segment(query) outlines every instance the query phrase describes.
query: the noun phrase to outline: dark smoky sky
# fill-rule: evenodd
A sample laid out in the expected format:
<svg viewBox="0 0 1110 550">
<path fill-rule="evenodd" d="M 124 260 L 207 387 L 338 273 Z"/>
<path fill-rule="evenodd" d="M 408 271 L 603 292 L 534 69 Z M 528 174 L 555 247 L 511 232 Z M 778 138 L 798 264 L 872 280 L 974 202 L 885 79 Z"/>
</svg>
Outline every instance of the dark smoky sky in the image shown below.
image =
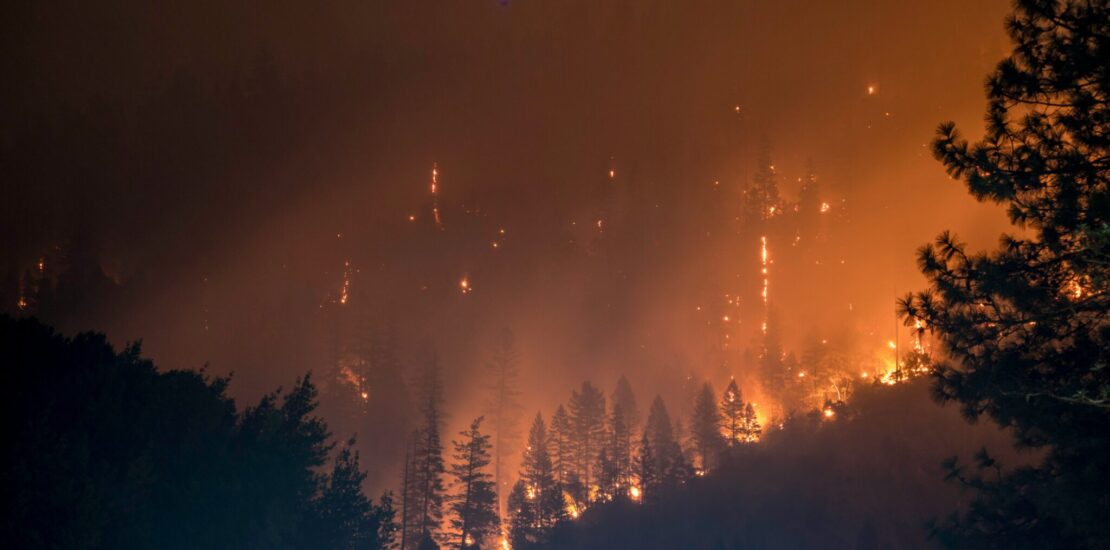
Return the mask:
<svg viewBox="0 0 1110 550">
<path fill-rule="evenodd" d="M 9 8 L 3 22 L 3 199 L 0 243 L 4 270 L 24 271 L 46 256 L 49 264 L 74 263 L 81 249 L 125 292 L 120 299 L 89 300 L 56 323 L 65 330 L 102 329 L 117 343 L 142 337 L 146 354 L 167 369 L 208 364 L 214 373 L 236 372 L 231 392 L 249 400 L 307 370 L 322 372 L 334 334 L 356 331 L 360 321 L 398 327 L 407 365 L 420 365 L 435 348 L 446 368 L 455 419 L 474 416 L 481 382 L 474 376 L 503 327 L 517 333 L 529 407 L 547 410 L 587 376 L 609 391 L 618 374 L 628 374 L 645 405 L 655 391 L 672 392 L 689 373 L 720 379 L 745 367 L 741 358 L 726 363 L 708 353 L 727 292 L 744 294 L 736 354 L 749 342 L 759 306 L 749 265 L 760 251 L 736 244 L 730 220 L 764 143 L 769 144 L 783 196 L 794 201 L 808 166 L 816 170 L 832 228 L 821 270 L 782 260 L 772 270 L 771 294 L 787 351 L 801 353 L 806 340 L 852 329 L 862 348 L 879 350 L 894 334 L 893 297 L 924 284 L 915 267 L 914 249 L 948 227 L 978 246 L 989 246 L 1005 226 L 1000 209 L 975 203 L 932 157 L 928 145 L 938 122 L 955 119 L 974 137 L 982 123 L 984 77 L 1009 49 L 1003 30 L 1007 1 L 622 1 L 456 0 L 400 2 L 26 2 Z M 441 230 L 434 226 L 429 186 L 433 164 L 439 167 Z M 335 315 L 346 261 L 351 265 L 349 306 L 359 313 Z M 771 258 L 786 257 L 777 241 Z M 465 277 L 474 291 L 459 291 Z"/>
</svg>

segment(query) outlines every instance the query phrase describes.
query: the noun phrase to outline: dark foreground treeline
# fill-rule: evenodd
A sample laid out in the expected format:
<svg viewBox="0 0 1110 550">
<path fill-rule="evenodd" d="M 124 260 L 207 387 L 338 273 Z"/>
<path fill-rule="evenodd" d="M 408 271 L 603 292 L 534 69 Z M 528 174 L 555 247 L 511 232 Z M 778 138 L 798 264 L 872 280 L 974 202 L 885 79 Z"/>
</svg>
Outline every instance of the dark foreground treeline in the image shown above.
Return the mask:
<svg viewBox="0 0 1110 550">
<path fill-rule="evenodd" d="M 0 316 L 0 353 L 8 395 L 2 400 L 5 449 L 2 460 L 5 510 L 0 521 L 0 537 L 7 548 L 381 548 L 393 540 L 393 512 L 390 494 L 373 503 L 362 494 L 358 455 L 347 445 L 335 450 L 325 423 L 314 415 L 317 391 L 307 376 L 286 391 L 276 391 L 241 411 L 226 394 L 228 380 L 182 371 L 160 372 L 132 346 L 116 353 L 102 335 L 88 333 L 65 339 L 37 321 Z"/>
</svg>

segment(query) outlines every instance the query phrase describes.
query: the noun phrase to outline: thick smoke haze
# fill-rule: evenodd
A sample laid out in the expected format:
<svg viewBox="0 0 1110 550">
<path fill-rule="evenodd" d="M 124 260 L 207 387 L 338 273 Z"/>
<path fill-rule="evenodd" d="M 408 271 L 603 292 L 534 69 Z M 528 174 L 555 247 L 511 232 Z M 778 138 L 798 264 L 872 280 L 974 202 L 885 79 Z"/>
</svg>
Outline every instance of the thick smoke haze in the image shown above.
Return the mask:
<svg viewBox="0 0 1110 550">
<path fill-rule="evenodd" d="M 406 379 L 437 354 L 445 373 L 451 435 L 480 412 L 485 381 L 479 375 L 501 333 L 510 328 L 517 341 L 527 414 L 548 413 L 586 378 L 610 393 L 619 376 L 628 376 L 644 407 L 660 392 L 680 417 L 691 389 L 708 377 L 719 387 L 733 375 L 758 402 L 764 399 L 748 353 L 761 324 L 759 247 L 737 237 L 739 205 L 767 150 L 785 202 L 796 203 L 813 173 L 822 211 L 818 241 L 770 243 L 769 310 L 785 352 L 800 357 L 813 341 L 832 340 L 881 362 L 889 341 L 908 346 L 909 334 L 895 332 L 894 299 L 922 286 L 914 249 L 950 228 L 976 248 L 990 246 L 1006 227 L 1002 210 L 973 201 L 933 158 L 928 144 L 941 120 L 981 128 L 983 78 L 1009 49 L 1001 24 L 1009 2 L 616 1 L 469 1 L 416 2 L 222 2 L 78 4 L 23 3 L 10 9 L 2 24 L 3 58 L 0 158 L 4 168 L 0 229 L 3 310 L 13 312 L 35 269 L 49 281 L 84 280 L 85 288 L 38 314 L 64 331 L 102 330 L 116 343 L 137 340 L 161 369 L 206 367 L 214 376 L 232 373 L 231 394 L 249 402 L 309 371 L 325 379 L 361 333 L 396 333 Z M 394 483 L 398 441 L 363 454 L 374 490 Z M 358 429 L 340 422 L 332 427 L 341 436 Z"/>
</svg>

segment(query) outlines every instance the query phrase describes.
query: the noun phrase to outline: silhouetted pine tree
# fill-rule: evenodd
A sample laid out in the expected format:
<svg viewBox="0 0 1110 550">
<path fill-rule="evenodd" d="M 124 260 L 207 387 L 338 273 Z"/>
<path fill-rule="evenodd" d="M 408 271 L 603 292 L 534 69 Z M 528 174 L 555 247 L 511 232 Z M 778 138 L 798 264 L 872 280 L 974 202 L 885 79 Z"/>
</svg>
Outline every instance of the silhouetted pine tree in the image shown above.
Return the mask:
<svg viewBox="0 0 1110 550">
<path fill-rule="evenodd" d="M 742 420 L 741 431 L 742 442 L 749 443 L 758 441 L 762 434 L 762 427 L 759 422 L 752 402 L 745 404 Z"/>
<path fill-rule="evenodd" d="M 645 428 L 645 437 L 650 453 L 650 460 L 646 460 L 643 465 L 645 482 L 642 488 L 645 494 L 657 498 L 676 487 L 690 477 L 691 469 L 686 461 L 679 444 L 674 437 L 673 426 L 665 405 L 661 398 L 657 396 L 651 406 Z"/>
<path fill-rule="evenodd" d="M 443 400 L 443 390 L 437 358 L 434 356 L 422 375 L 418 385 L 419 404 L 422 415 L 422 424 L 416 433 L 416 441 L 414 445 L 412 470 L 410 475 L 413 486 L 413 507 L 411 513 L 406 514 L 409 525 L 406 529 L 412 541 L 424 545 L 426 539 L 437 540 L 440 536 L 443 511 L 444 485 L 442 477 L 445 471 L 442 445 L 439 433 L 443 422 L 442 404 Z"/>
<path fill-rule="evenodd" d="M 519 400 L 521 394 L 519 387 L 518 359 L 513 335 L 511 331 L 505 330 L 499 339 L 492 358 L 487 365 L 488 392 L 485 410 L 490 420 L 494 438 L 493 447 L 494 483 L 498 496 L 498 513 L 503 515 L 502 487 L 507 483 L 503 475 L 503 459 L 520 438 L 520 417 L 522 409 Z"/>
<path fill-rule="evenodd" d="M 537 414 L 530 429 L 522 461 L 521 480 L 524 484 L 524 502 L 516 508 L 529 508 L 524 517 L 530 518 L 530 523 L 513 522 L 514 537 L 522 536 L 532 543 L 539 543 L 545 541 L 554 527 L 561 521 L 566 519 L 566 506 L 562 487 L 554 478 L 554 470 L 549 451 L 549 443 L 545 424 L 541 415 Z"/>
<path fill-rule="evenodd" d="M 529 502 L 528 492 L 524 479 L 519 479 L 513 486 L 507 500 L 507 505 L 509 520 L 508 539 L 512 548 L 520 550 L 536 547 L 540 546 L 534 506 Z"/>
<path fill-rule="evenodd" d="M 379 505 L 375 505 L 362 494 L 361 486 L 367 475 L 360 469 L 358 452 L 353 450 L 355 441 L 351 439 L 338 452 L 331 472 L 314 504 L 315 512 L 314 520 L 310 522 L 302 541 L 303 546 L 343 549 L 368 548 L 389 548 L 393 543 L 393 538 L 396 527 L 393 522 L 392 497 L 387 493 L 383 494 Z"/>
<path fill-rule="evenodd" d="M 977 462 L 991 474 L 974 475 L 952 460 L 949 475 L 974 490 L 977 496 L 966 513 L 954 515 L 933 531 L 945 545 L 965 547 L 1105 548 L 1110 538 L 1110 379 L 1110 346 L 1110 127 L 1110 4 L 1104 0 L 1018 0 L 1006 26 L 1016 48 L 989 77 L 986 136 L 970 146 L 951 123 L 941 124 L 933 151 L 952 177 L 963 179 L 973 197 L 1007 205 L 1010 221 L 1023 231 L 1002 237 L 998 251 L 972 254 L 949 232 L 919 251 L 919 263 L 931 287 L 899 302 L 908 325 L 919 319 L 938 336 L 951 360 L 936 364 L 934 391 L 937 400 L 959 402 L 970 420 L 985 415 L 1012 431 L 1019 446 L 1047 449 L 1042 464 L 1005 473 L 985 453 Z"/>
<path fill-rule="evenodd" d="M 459 433 L 464 439 L 453 441 L 455 463 L 451 466 L 451 474 L 455 480 L 456 492 L 451 498 L 450 508 L 454 516 L 450 522 L 458 539 L 460 548 L 476 545 L 499 534 L 500 528 L 495 487 L 491 475 L 484 470 L 490 463 L 490 436 L 481 434 L 480 427 L 483 417 L 479 417 L 472 422 L 468 430 Z"/>
<path fill-rule="evenodd" d="M 734 379 L 731 379 L 722 396 L 720 407 L 721 430 L 724 434 L 726 444 L 731 447 L 743 440 L 743 427 L 744 405 L 741 393 Z"/>
<path fill-rule="evenodd" d="M 628 429 L 630 433 L 637 433 L 639 432 L 642 419 L 637 404 L 636 398 L 626 377 L 622 375 L 619 379 L 613 392 L 612 399 L 614 406 L 619 405 L 621 409 Z"/>
<path fill-rule="evenodd" d="M 574 462 L 575 486 L 569 487 L 579 507 L 586 507 L 590 501 L 590 489 L 594 482 L 592 469 L 596 462 L 597 455 L 604 441 L 606 408 L 604 394 L 589 382 L 585 380 L 578 391 L 573 392 L 569 405 L 575 454 Z"/>
<path fill-rule="evenodd" d="M 573 431 L 570 418 L 567 414 L 563 405 L 559 405 L 552 419 L 551 428 L 551 447 L 556 481 L 565 487 L 569 486 L 575 453 L 573 441 Z"/>
<path fill-rule="evenodd" d="M 610 424 L 608 432 L 610 437 L 609 450 L 609 457 L 612 461 L 615 468 L 615 478 L 614 482 L 616 494 L 626 494 L 631 484 L 632 478 L 632 433 L 626 422 L 623 407 L 618 403 L 614 403 L 610 417 Z"/>
<path fill-rule="evenodd" d="M 708 471 L 714 467 L 725 441 L 721 435 L 722 418 L 717 406 L 716 397 L 711 384 L 707 381 L 703 385 L 695 399 L 691 420 L 690 434 L 699 460 L 702 471 Z"/>
</svg>

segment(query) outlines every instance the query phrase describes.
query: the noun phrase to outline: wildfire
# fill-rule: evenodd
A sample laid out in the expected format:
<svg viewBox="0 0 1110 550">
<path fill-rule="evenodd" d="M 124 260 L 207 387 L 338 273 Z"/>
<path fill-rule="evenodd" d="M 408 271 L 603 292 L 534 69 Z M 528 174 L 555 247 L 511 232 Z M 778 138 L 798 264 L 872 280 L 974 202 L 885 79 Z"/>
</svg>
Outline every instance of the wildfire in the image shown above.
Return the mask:
<svg viewBox="0 0 1110 550">
<path fill-rule="evenodd" d="M 822 412 L 823 416 L 827 419 L 830 419 L 834 417 L 836 413 L 835 412 L 831 407 L 826 407 Z"/>
<path fill-rule="evenodd" d="M 468 277 L 464 276 L 459 283 L 460 289 L 463 294 L 469 294 L 472 290 Z"/>
<path fill-rule="evenodd" d="M 820 212 L 823 213 L 828 213 L 831 208 L 830 204 L 826 202 L 822 202 L 820 206 Z"/>
<path fill-rule="evenodd" d="M 764 319 L 762 325 L 762 332 L 766 335 L 767 329 L 767 322 L 769 290 L 769 280 L 768 265 L 769 253 L 766 236 L 761 236 L 761 246 L 760 255 L 761 261 L 762 287 L 761 294 L 764 311 Z"/>
<path fill-rule="evenodd" d="M 348 260 L 344 262 L 344 270 L 343 281 L 340 292 L 339 303 L 344 305 L 348 303 L 349 299 L 351 272 L 350 261 Z"/>
<path fill-rule="evenodd" d="M 430 188 L 433 201 L 433 216 L 436 226 L 443 227 L 439 213 L 438 204 L 438 166 L 434 162 L 431 174 Z"/>
<path fill-rule="evenodd" d="M 629 490 L 630 497 L 634 500 L 640 500 L 641 496 L 641 491 L 639 487 L 635 486 L 631 486 Z"/>
</svg>

